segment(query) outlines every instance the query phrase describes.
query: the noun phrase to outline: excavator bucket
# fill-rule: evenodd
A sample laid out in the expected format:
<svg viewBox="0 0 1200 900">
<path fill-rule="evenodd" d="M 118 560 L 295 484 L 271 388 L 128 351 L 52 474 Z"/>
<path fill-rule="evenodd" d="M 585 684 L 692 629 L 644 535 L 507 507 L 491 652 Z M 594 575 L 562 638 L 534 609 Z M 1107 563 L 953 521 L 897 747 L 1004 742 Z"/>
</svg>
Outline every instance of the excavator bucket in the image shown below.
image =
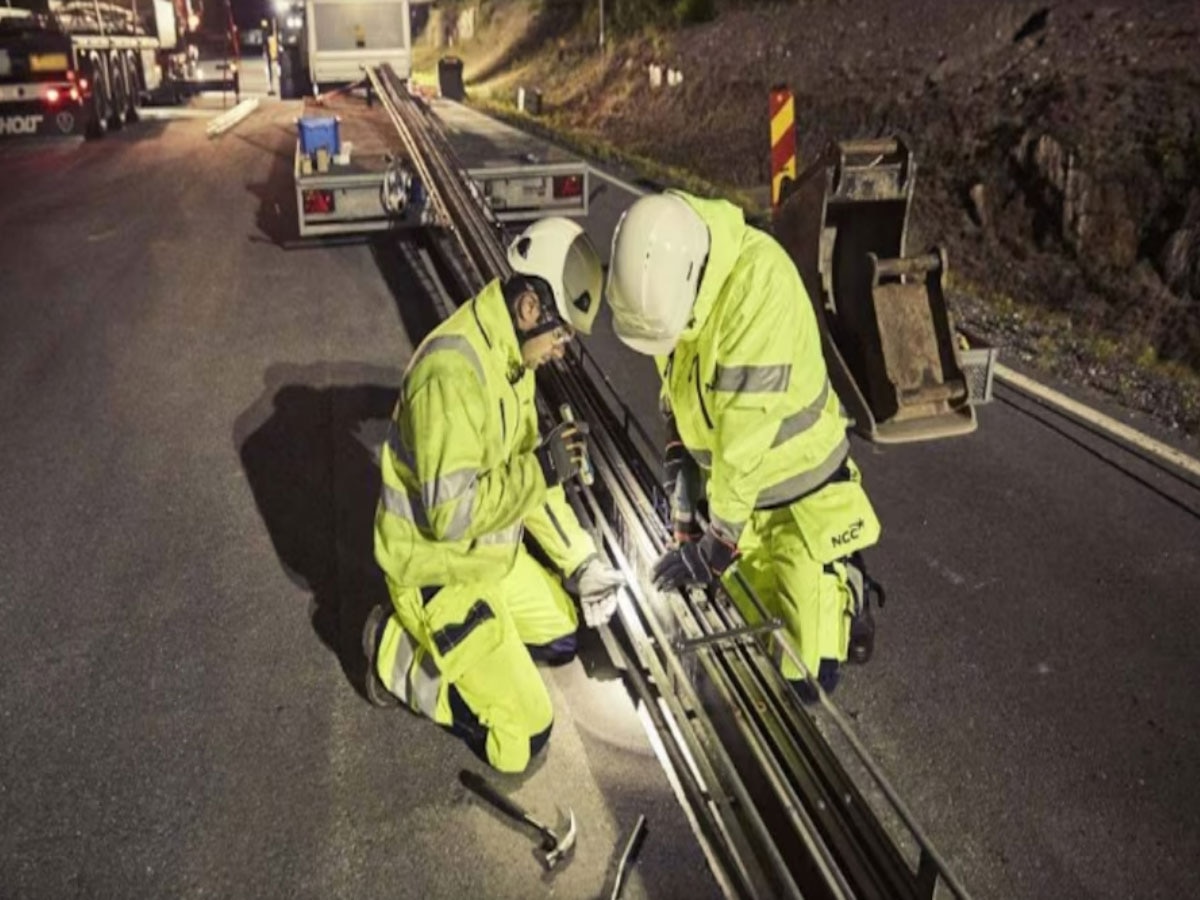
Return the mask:
<svg viewBox="0 0 1200 900">
<path fill-rule="evenodd" d="M 831 379 L 858 432 L 879 443 L 926 440 L 968 433 L 976 428 L 975 404 L 990 400 L 994 348 L 965 350 L 955 330 L 943 291 L 948 259 L 940 247 L 918 256 L 905 257 L 905 238 L 914 185 L 915 163 L 908 147 L 899 139 L 836 141 L 793 182 L 784 185 L 772 230 L 797 265 L 816 311 Z"/>
</svg>

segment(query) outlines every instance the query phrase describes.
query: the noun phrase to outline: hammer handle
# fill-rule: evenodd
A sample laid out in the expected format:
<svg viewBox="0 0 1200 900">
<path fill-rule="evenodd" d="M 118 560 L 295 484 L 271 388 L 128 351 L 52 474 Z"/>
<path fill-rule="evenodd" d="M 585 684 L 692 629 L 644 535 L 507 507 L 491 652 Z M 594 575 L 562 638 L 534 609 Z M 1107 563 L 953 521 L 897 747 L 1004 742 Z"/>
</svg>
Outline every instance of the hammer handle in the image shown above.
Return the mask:
<svg viewBox="0 0 1200 900">
<path fill-rule="evenodd" d="M 478 774 L 472 771 L 463 769 L 460 773 L 460 780 L 465 786 L 490 803 L 502 812 L 543 832 L 545 827 L 530 816 L 526 811 L 513 801 L 493 787 L 488 781 Z"/>
</svg>

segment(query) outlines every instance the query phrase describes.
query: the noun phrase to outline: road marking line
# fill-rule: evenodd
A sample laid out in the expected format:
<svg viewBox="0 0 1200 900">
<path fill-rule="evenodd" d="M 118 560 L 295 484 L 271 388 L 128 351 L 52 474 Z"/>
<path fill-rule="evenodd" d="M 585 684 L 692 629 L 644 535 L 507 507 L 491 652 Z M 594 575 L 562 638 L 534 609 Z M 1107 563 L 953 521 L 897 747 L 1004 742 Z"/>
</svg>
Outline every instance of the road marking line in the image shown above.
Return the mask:
<svg viewBox="0 0 1200 900">
<path fill-rule="evenodd" d="M 995 369 L 995 376 L 1011 386 L 1018 388 L 1108 431 L 1121 439 L 1200 478 L 1200 461 L 1141 432 L 1006 367 L 997 363 Z"/>
</svg>

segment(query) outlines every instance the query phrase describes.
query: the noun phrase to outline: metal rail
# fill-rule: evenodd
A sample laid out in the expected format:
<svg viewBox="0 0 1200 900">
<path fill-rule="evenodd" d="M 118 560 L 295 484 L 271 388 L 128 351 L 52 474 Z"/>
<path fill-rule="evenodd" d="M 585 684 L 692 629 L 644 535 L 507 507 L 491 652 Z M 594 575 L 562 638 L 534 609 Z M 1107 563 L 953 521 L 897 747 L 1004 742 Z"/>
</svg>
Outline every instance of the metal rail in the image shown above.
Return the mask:
<svg viewBox="0 0 1200 900">
<path fill-rule="evenodd" d="M 920 854 L 915 871 L 845 769 L 772 660 L 769 642 L 805 669 L 744 581 L 742 585 L 760 613 L 758 622 L 747 621 L 724 592 L 711 596 L 699 591 L 661 593 L 648 586 L 647 569 L 668 544 L 651 443 L 592 358 L 580 346 L 557 369 L 539 375 L 539 407 L 547 417 L 564 402 L 591 425 L 595 486 L 573 488 L 571 497 L 583 524 L 592 526 L 599 546 L 628 577 L 607 642 L 623 656 L 628 686 L 655 732 L 662 762 L 724 892 L 737 897 L 930 898 L 939 884 L 955 896 L 967 896 L 835 707 L 819 689 L 820 706 L 846 738 L 869 778 L 889 802 Z M 493 278 L 509 274 L 500 227 L 479 199 L 435 117 L 386 66 L 367 72 L 423 180 L 436 219 L 449 230 L 433 240 L 463 297 L 471 296 Z"/>
</svg>

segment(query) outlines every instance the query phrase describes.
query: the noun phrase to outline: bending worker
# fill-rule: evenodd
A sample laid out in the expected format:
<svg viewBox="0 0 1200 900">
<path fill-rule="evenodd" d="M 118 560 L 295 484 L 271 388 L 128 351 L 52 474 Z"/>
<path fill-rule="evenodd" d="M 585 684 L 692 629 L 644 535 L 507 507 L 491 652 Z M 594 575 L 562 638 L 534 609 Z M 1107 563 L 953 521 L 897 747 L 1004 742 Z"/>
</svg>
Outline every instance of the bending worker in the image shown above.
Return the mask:
<svg viewBox="0 0 1200 900">
<path fill-rule="evenodd" d="M 846 657 L 865 663 L 873 648 L 873 622 L 867 609 L 860 551 L 876 542 L 881 529 L 849 453 L 846 419 L 827 375 L 814 310 L 792 260 L 772 237 L 747 225 L 740 209 L 728 203 L 671 192 L 639 199 L 622 215 L 613 238 L 607 293 L 617 337 L 634 350 L 654 357 L 663 382 L 662 397 L 668 428 L 664 487 L 671 504 L 677 543 L 655 565 L 654 578 L 661 590 L 716 582 L 735 561 L 771 614 L 782 619 L 795 652 L 826 691 L 833 690 Z M 801 670 L 776 646 L 783 673 L 808 700 L 816 695 Z M 745 594 L 729 581 L 730 591 L 751 621 L 757 618 Z"/>
<path fill-rule="evenodd" d="M 548 741 L 553 718 L 551 701 L 533 660 L 556 664 L 572 659 L 576 650 L 577 612 L 560 579 L 542 567 L 522 545 L 526 530 L 580 598 L 587 625 L 598 628 L 612 616 L 622 578 L 602 559 L 566 501 L 562 484 L 579 475 L 585 452 L 585 434 L 565 422 L 539 440 L 534 369 L 561 356 L 576 331 L 589 333 L 603 295 L 599 256 L 577 223 L 554 217 L 532 224 L 509 248 L 513 276 L 492 282 L 438 327 L 420 345 L 407 368 L 382 458 L 382 493 L 375 519 L 375 553 L 388 585 L 393 609 L 375 609 L 364 627 L 368 698 L 379 706 L 404 704 L 456 733 L 497 770 L 519 773 Z"/>
</svg>

